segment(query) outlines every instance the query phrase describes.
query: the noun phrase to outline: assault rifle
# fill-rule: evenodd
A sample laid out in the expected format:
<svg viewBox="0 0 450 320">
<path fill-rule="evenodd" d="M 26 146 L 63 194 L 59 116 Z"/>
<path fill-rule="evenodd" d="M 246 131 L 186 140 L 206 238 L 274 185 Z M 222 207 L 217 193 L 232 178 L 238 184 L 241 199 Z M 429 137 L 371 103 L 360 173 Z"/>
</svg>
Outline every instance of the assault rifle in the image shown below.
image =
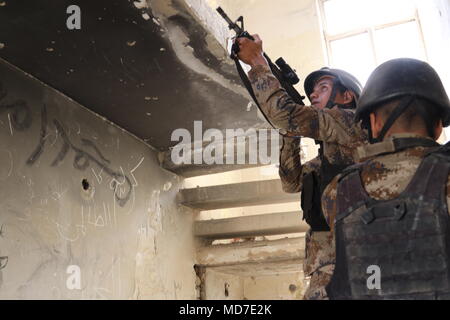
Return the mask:
<svg viewBox="0 0 450 320">
<path fill-rule="evenodd" d="M 277 79 L 295 103 L 304 105 L 303 99 L 306 97 L 300 95 L 293 85 L 297 84 L 300 81 L 294 70 L 281 57 L 273 64 L 271 60 L 266 53 L 262 53 L 267 61 L 272 72 Z M 250 81 L 247 76 L 240 63 L 237 55 L 239 51 L 239 47 L 238 43 L 234 42 L 231 49 L 231 53 L 230 57 L 235 61 L 238 72 L 246 88 L 260 110 L 268 122 L 270 123 L 270 121 L 261 109 L 252 88 Z M 221 7 L 217 7 L 217 11 L 228 24 L 229 29 L 234 31 L 236 34 L 236 39 L 238 38 L 245 37 L 254 41 L 254 39 L 244 28 L 244 23 L 243 18 L 241 15 L 234 23 L 226 14 Z M 238 24 L 240 21 L 240 27 Z"/>
</svg>

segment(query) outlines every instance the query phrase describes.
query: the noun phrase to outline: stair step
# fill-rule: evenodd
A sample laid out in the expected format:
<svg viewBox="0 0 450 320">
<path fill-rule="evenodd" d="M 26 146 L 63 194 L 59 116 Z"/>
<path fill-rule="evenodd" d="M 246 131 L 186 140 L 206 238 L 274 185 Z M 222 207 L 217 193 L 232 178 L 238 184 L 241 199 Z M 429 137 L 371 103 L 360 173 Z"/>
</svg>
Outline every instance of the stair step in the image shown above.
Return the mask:
<svg viewBox="0 0 450 320">
<path fill-rule="evenodd" d="M 178 197 L 179 203 L 190 208 L 202 210 L 210 210 L 237 207 L 281 203 L 295 201 L 299 201 L 299 195 L 286 193 L 282 189 L 280 179 L 267 180 L 214 186 L 193 188 L 180 190 Z"/>
<path fill-rule="evenodd" d="M 240 237 L 257 236 L 274 235 L 305 232 L 309 229 L 308 225 L 302 220 L 302 216 L 300 211 L 294 211 L 292 212 L 285 212 L 247 216 L 214 220 L 198 221 L 194 222 L 194 233 L 196 236 L 208 239 L 227 239 Z"/>
<path fill-rule="evenodd" d="M 277 240 L 255 241 L 222 245 L 215 245 L 199 248 L 197 252 L 197 257 L 198 265 L 206 267 L 213 267 L 228 266 L 248 264 L 266 264 L 284 262 L 282 261 L 291 262 L 296 261 L 300 265 L 305 257 L 305 237 L 296 237 Z"/>
<path fill-rule="evenodd" d="M 237 264 L 233 265 L 212 267 L 207 268 L 218 272 L 228 274 L 235 276 L 244 277 L 257 277 L 274 275 L 287 274 L 296 274 L 303 271 L 303 259 L 293 259 L 289 260 L 285 260 L 278 262 L 254 263 Z"/>
</svg>

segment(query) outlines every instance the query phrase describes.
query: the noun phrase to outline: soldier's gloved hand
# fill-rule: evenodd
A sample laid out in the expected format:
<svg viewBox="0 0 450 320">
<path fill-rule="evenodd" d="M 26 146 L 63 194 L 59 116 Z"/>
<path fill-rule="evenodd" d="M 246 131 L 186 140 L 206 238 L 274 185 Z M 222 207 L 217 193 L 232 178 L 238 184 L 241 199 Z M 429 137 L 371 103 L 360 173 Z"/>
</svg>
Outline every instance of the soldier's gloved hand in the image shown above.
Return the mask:
<svg viewBox="0 0 450 320">
<path fill-rule="evenodd" d="M 253 67 L 259 65 L 267 65 L 267 62 L 263 55 L 262 41 L 257 34 L 251 36 L 255 39 L 254 41 L 244 37 L 238 38 L 236 39 L 236 43 L 238 43 L 240 49 L 237 55 L 240 60 L 245 63 Z"/>
</svg>

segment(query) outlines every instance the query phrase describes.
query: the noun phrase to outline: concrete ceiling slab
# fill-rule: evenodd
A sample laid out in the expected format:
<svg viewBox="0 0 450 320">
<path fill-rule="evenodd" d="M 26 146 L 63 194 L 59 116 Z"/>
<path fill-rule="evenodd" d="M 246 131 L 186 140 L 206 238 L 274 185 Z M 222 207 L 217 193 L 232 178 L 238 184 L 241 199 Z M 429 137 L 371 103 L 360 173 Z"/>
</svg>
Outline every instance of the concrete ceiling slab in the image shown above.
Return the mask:
<svg viewBox="0 0 450 320">
<path fill-rule="evenodd" d="M 194 120 L 203 120 L 203 129 L 214 128 L 220 129 L 264 127 L 263 121 L 258 118 L 255 106 L 248 109 L 249 97 L 242 86 L 233 65 L 228 61 L 224 50 L 218 50 L 218 46 L 181 0 L 132 1 L 128 0 L 32 0 L 5 0 L 0 7 L 0 50 L 0 57 L 58 90 L 100 115 L 115 123 L 159 150 L 166 150 L 178 142 L 171 141 L 171 133 L 178 128 L 185 128 L 192 132 Z M 81 30 L 69 30 L 65 23 L 70 15 L 66 11 L 70 5 L 78 5 L 81 10 Z"/>
</svg>

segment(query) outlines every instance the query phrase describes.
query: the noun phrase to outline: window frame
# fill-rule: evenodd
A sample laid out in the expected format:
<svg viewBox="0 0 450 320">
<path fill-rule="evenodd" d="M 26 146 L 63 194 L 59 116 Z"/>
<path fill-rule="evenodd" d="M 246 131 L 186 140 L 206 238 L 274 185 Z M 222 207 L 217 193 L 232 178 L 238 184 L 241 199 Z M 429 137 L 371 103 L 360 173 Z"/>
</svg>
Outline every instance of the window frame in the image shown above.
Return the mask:
<svg viewBox="0 0 450 320">
<path fill-rule="evenodd" d="M 377 67 L 380 64 L 379 57 L 377 57 L 375 34 L 376 31 L 387 28 L 412 22 L 415 22 L 418 32 L 420 43 L 424 53 L 426 62 L 428 59 L 428 54 L 418 12 L 417 6 L 415 9 L 414 15 L 408 18 L 403 19 L 388 23 L 369 26 L 364 28 L 356 28 L 352 30 L 337 34 L 331 36 L 328 32 L 327 20 L 325 13 L 324 3 L 331 0 L 317 0 L 317 4 L 319 9 L 320 22 L 324 41 L 328 65 L 333 66 L 333 57 L 331 47 L 331 42 L 367 33 L 369 37 L 370 47 L 372 54 L 373 61 Z"/>
</svg>

